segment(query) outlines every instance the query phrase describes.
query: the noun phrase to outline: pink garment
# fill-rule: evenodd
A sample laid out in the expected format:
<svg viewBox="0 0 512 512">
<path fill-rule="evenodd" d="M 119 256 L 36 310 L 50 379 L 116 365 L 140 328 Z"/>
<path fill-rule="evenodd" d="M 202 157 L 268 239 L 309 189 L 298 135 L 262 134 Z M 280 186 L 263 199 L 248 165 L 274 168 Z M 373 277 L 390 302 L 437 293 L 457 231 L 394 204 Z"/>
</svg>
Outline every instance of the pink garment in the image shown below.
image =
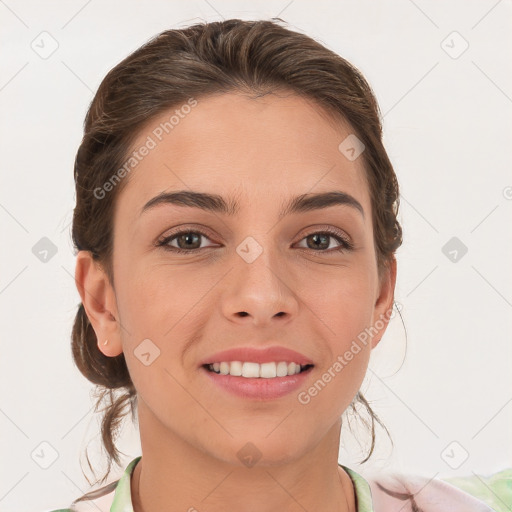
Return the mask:
<svg viewBox="0 0 512 512">
<path fill-rule="evenodd" d="M 365 477 L 370 487 L 374 512 L 494 512 L 494 509 L 477 498 L 458 488 L 446 482 L 436 478 L 430 479 L 422 476 L 393 473 L 384 477 L 372 475 Z M 412 501 L 406 494 L 414 494 Z M 392 495 L 384 491 L 381 486 L 385 487 Z"/>
</svg>

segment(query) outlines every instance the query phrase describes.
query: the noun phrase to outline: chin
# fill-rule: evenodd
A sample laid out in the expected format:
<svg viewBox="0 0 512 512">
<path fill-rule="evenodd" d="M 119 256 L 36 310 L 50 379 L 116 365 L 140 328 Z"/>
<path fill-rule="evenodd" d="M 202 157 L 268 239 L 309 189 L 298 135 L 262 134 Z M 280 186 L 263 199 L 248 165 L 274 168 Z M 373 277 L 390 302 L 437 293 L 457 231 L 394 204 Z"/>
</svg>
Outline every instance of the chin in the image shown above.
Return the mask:
<svg viewBox="0 0 512 512">
<path fill-rule="evenodd" d="M 210 451 L 211 455 L 229 464 L 242 467 L 267 466 L 269 467 L 282 465 L 290 463 L 299 458 L 310 449 L 312 448 L 306 438 L 302 439 L 298 439 L 284 432 L 279 434 L 275 431 L 269 434 L 273 429 L 264 429 L 266 430 L 247 429 L 242 433 L 226 440 L 226 443 L 219 443 L 216 448 Z"/>
</svg>

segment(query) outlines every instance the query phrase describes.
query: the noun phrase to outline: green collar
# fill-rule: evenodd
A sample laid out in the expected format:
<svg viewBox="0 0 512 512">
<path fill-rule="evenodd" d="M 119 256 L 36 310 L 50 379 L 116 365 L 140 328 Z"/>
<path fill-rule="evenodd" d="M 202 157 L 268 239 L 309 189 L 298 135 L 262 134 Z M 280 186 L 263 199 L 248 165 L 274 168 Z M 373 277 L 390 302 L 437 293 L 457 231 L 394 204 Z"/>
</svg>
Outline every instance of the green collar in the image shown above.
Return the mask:
<svg viewBox="0 0 512 512">
<path fill-rule="evenodd" d="M 133 512 L 131 496 L 131 475 L 136 465 L 143 456 L 138 456 L 129 463 L 117 484 L 111 508 L 111 512 Z M 369 484 L 363 477 L 353 470 L 345 466 L 337 464 L 345 470 L 352 480 L 354 485 L 356 500 L 357 512 L 373 512 L 371 493 Z"/>
</svg>

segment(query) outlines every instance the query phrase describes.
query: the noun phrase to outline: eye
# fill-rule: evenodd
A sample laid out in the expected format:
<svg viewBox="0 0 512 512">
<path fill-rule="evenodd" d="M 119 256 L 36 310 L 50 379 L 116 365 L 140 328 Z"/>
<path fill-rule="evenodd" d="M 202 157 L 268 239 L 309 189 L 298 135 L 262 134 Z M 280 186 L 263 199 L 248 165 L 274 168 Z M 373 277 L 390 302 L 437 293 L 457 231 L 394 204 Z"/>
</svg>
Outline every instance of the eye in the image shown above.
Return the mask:
<svg viewBox="0 0 512 512">
<path fill-rule="evenodd" d="M 337 230 L 331 228 L 327 228 L 322 231 L 313 232 L 307 235 L 301 240 L 306 240 L 307 248 L 317 252 L 344 252 L 353 250 L 354 246 L 348 239 Z M 329 239 L 335 239 L 339 244 L 337 247 L 331 248 L 331 246 Z M 330 249 L 332 250 L 320 250 L 325 249 Z"/>
<path fill-rule="evenodd" d="M 343 252 L 353 250 L 354 246 L 348 239 L 337 230 L 331 228 L 327 228 L 322 231 L 313 232 L 305 236 L 302 240 L 306 240 L 307 248 L 315 252 Z M 187 229 L 176 232 L 160 240 L 155 244 L 159 247 L 163 247 L 166 250 L 177 253 L 189 254 L 195 252 L 204 247 L 201 246 L 201 237 L 209 239 L 208 234 L 200 230 Z M 332 248 L 329 239 L 333 239 L 340 244 L 336 247 Z M 170 244 L 176 242 L 178 247 Z M 321 250 L 323 249 L 329 249 L 331 250 Z"/>
<path fill-rule="evenodd" d="M 157 246 L 161 246 L 166 250 L 178 253 L 188 253 L 197 252 L 197 250 L 201 248 L 200 238 L 203 237 L 208 238 L 208 235 L 202 231 L 189 229 L 187 230 L 183 230 L 170 235 L 157 242 Z M 178 248 L 169 244 L 175 240 L 178 246 Z M 199 246 L 197 246 L 198 240 L 199 242 Z"/>
</svg>

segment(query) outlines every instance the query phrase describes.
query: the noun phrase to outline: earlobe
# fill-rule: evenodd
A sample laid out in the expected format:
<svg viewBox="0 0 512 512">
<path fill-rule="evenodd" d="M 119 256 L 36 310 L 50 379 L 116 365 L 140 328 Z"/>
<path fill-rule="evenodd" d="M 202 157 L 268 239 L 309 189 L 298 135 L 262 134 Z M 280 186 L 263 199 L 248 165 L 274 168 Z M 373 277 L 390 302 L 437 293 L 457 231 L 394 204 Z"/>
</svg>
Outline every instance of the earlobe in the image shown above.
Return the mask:
<svg viewBox="0 0 512 512">
<path fill-rule="evenodd" d="M 79 251 L 77 255 L 75 274 L 75 282 L 86 313 L 97 337 L 99 350 L 108 357 L 114 357 L 122 353 L 122 347 L 116 301 L 114 291 L 104 270 L 98 262 L 94 260 L 90 251 Z"/>
</svg>

